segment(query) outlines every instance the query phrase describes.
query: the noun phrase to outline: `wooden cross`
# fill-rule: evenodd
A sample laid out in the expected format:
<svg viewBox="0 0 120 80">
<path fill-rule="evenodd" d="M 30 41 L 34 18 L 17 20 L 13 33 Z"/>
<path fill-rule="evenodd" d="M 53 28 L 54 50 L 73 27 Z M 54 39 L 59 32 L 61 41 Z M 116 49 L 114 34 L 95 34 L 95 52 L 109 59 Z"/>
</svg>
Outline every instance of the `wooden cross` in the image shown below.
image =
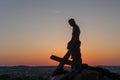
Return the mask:
<svg viewBox="0 0 120 80">
<path fill-rule="evenodd" d="M 61 63 L 63 62 L 63 58 L 53 55 L 51 55 L 50 59 L 51 57 L 51 59 Z M 72 64 L 72 61 L 71 60 L 67 60 L 66 62 L 65 60 L 65 64 L 70 65 Z"/>
<path fill-rule="evenodd" d="M 64 64 L 71 65 L 72 65 L 72 61 L 71 61 L 67 59 L 69 58 L 71 53 L 69 49 L 68 51 L 64 56 L 63 58 L 58 57 L 54 55 L 53 54 L 50 58 L 54 60 L 59 62 L 59 65 L 56 67 L 59 69 L 63 68 Z"/>
</svg>

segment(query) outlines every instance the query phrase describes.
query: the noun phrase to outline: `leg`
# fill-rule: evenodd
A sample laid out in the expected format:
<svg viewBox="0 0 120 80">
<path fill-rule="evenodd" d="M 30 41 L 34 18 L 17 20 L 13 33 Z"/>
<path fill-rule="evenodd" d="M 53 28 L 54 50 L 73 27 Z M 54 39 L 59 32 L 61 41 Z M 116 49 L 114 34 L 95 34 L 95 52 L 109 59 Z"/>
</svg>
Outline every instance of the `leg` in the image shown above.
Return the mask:
<svg viewBox="0 0 120 80">
<path fill-rule="evenodd" d="M 72 54 L 73 62 L 71 66 L 72 70 L 70 71 L 81 71 L 82 67 L 82 61 L 81 57 L 80 48 L 78 48 L 74 50 L 73 49 Z"/>
</svg>

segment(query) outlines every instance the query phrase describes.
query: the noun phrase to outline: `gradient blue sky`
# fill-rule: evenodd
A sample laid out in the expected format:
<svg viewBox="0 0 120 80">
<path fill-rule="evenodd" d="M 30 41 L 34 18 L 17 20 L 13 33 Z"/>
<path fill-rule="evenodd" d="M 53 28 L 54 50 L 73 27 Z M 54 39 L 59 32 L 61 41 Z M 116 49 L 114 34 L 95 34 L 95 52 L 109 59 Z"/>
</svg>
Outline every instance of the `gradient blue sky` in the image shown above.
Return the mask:
<svg viewBox="0 0 120 80">
<path fill-rule="evenodd" d="M 74 18 L 81 29 L 81 34 L 80 38 L 82 43 L 81 47 L 83 62 L 87 63 L 91 65 L 120 65 L 120 11 L 120 0 L 0 0 L 0 65 L 51 65 L 55 65 L 59 63 L 53 61 L 49 59 L 50 54 L 55 54 L 59 56 L 63 56 L 67 50 L 66 47 L 67 43 L 70 39 L 72 30 L 68 23 L 67 24 L 68 19 L 73 18 Z"/>
</svg>

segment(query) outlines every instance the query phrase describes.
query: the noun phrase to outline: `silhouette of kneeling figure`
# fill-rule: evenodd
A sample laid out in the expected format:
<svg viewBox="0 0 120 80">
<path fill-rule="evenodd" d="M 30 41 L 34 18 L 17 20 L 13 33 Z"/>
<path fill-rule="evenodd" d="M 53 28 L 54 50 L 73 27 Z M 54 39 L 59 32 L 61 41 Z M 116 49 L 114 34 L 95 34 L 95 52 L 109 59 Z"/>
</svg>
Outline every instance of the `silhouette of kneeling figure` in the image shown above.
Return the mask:
<svg viewBox="0 0 120 80">
<path fill-rule="evenodd" d="M 68 74 L 67 72 L 66 75 L 60 80 L 69 80 L 73 78 L 79 73 L 81 73 L 82 69 L 82 61 L 80 48 L 81 42 L 79 39 L 80 33 L 80 29 L 77 24 L 76 24 L 74 19 L 69 19 L 68 22 L 73 29 L 72 32 L 72 37 L 70 41 L 68 43 L 67 48 L 70 53 L 71 53 L 72 61 L 71 70 Z"/>
<path fill-rule="evenodd" d="M 75 22 L 74 19 L 73 20 L 72 18 L 68 20 L 68 22 L 72 28 L 72 37 L 70 41 L 68 42 L 67 46 L 68 52 L 64 55 L 63 60 L 63 62 L 60 62 L 56 69 L 53 73 L 52 76 L 63 74 L 65 74 L 65 75 L 62 80 L 66 80 L 67 79 L 68 80 L 72 78 L 76 75 L 82 71 L 82 62 L 80 48 L 81 43 L 79 39 L 80 34 L 80 30 L 78 26 Z M 64 70 L 63 66 L 64 67 L 65 62 L 71 55 L 72 58 L 71 71 L 69 72 L 65 70 Z"/>
<path fill-rule="evenodd" d="M 73 61 L 72 60 L 73 64 L 71 66 L 72 70 L 71 68 L 71 71 L 81 71 L 82 67 L 82 62 L 80 49 L 81 41 L 79 39 L 80 33 L 80 29 L 76 23 L 75 23 L 74 19 L 71 19 L 67 21 L 69 22 L 69 23 L 72 28 L 73 28 L 72 33 L 72 37 L 67 46 L 67 49 L 70 50 L 70 51 Z"/>
</svg>

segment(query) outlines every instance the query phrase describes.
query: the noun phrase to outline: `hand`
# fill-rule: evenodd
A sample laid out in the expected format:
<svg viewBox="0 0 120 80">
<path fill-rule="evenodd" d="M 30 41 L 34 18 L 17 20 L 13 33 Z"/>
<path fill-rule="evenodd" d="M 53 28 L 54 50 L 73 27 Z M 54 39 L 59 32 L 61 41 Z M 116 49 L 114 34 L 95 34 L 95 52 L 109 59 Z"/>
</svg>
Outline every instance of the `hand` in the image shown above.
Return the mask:
<svg viewBox="0 0 120 80">
<path fill-rule="evenodd" d="M 70 50 L 72 47 L 72 42 L 70 41 L 69 43 L 68 41 L 67 48 L 68 49 Z"/>
</svg>

